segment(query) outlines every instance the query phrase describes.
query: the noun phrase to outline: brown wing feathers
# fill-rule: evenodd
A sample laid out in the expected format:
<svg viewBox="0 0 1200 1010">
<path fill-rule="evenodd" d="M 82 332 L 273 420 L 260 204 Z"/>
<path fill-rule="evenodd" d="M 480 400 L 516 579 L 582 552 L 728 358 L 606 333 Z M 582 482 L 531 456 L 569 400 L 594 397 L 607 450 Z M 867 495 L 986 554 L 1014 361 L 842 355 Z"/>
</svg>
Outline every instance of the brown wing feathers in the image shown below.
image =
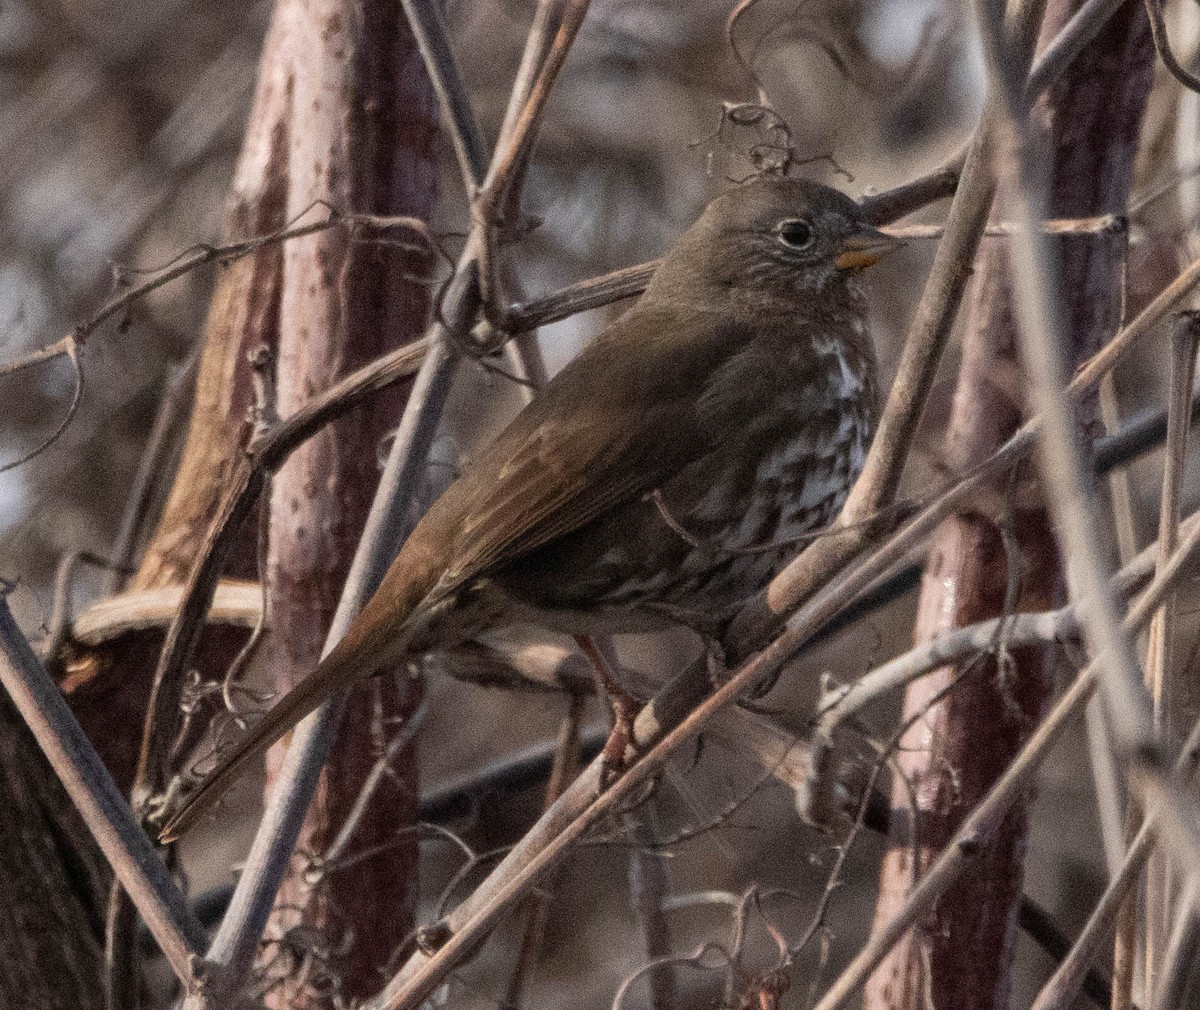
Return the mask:
<svg viewBox="0 0 1200 1010">
<path fill-rule="evenodd" d="M 681 333 L 674 354 L 656 350 L 655 368 L 646 368 L 643 356 L 648 328 L 641 303 L 586 350 L 474 460 L 468 472 L 451 486 L 414 530 L 376 592 L 335 650 L 223 757 L 218 767 L 169 822 L 162 837 L 176 838 L 210 808 L 252 759 L 257 757 L 333 692 L 402 658 L 413 632 L 413 616 L 431 605 L 430 593 L 448 603 L 457 587 L 506 565 L 547 542 L 575 531 L 620 501 L 656 487 L 706 448 L 689 422 L 691 401 L 710 366 L 715 347 L 727 341 L 725 334 Z M 670 325 L 669 313 L 658 312 L 649 333 Z M 629 329 L 639 330 L 637 340 L 625 338 Z"/>
</svg>

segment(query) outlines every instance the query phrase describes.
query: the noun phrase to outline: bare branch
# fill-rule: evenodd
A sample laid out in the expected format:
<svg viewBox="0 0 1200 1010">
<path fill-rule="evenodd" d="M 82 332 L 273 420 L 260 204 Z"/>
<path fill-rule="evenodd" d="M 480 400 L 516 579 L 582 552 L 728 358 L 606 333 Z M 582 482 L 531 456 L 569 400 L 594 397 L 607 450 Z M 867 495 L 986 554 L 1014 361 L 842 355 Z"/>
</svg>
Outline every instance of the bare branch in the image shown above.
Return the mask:
<svg viewBox="0 0 1200 1010">
<path fill-rule="evenodd" d="M 84 378 L 80 362 L 80 354 L 81 342 L 74 334 L 64 339 L 62 355 L 67 357 L 71 364 L 73 379 L 73 388 L 72 397 L 66 412 L 50 435 L 34 448 L 18 458 L 0 466 L 0 474 L 19 467 L 40 455 L 52 446 L 66 430 L 77 413 L 84 391 Z M 7 370 L 11 371 L 23 366 L 18 363 Z M 49 360 L 48 356 L 38 360 Z"/>
<path fill-rule="evenodd" d="M 199 986 L 207 968 L 202 968 L 201 954 L 206 937 L 151 843 L 134 818 L 130 808 L 72 714 L 59 690 L 45 671 L 13 619 L 6 600 L 0 599 L 0 679 L 88 826 L 123 887 L 127 890 L 177 977 L 188 990 Z"/>
<path fill-rule="evenodd" d="M 481 184 L 488 167 L 489 154 L 473 110 L 449 36 L 442 5 L 433 0 L 403 0 L 405 14 L 420 48 L 425 66 L 438 99 L 443 124 L 449 131 L 458 161 L 461 174 L 469 196 L 474 196 L 475 191 Z"/>
</svg>

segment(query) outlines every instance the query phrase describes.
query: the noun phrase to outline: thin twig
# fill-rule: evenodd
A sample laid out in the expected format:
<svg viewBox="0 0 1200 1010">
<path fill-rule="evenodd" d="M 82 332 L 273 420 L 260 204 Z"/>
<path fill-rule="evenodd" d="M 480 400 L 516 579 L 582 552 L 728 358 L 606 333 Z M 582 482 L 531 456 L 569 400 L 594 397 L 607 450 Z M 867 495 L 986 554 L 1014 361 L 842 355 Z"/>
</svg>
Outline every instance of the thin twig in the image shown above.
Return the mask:
<svg viewBox="0 0 1200 1010">
<path fill-rule="evenodd" d="M 1200 933 L 1197 929 L 1196 909 L 1200 898 L 1200 891 L 1194 881 L 1182 895 L 1161 961 L 1160 973 L 1155 976 L 1155 993 L 1153 1002 L 1147 1004 L 1157 1010 L 1173 1010 L 1187 1006 L 1188 986 L 1195 969 L 1198 943 L 1200 943 Z"/>
<path fill-rule="evenodd" d="M 253 254 L 265 246 L 317 233 L 333 227 L 347 226 L 353 228 L 365 225 L 378 228 L 411 227 L 427 240 L 428 232 L 425 223 L 417 219 L 405 217 L 386 218 L 374 215 L 343 215 L 326 206 L 327 216 L 322 220 L 303 225 L 290 225 L 272 233 L 219 245 L 201 244 L 178 255 L 167 264 L 149 271 L 126 268 L 121 272 L 126 275 L 141 272 L 152 272 L 154 276 L 110 299 L 92 316 L 58 341 L 13 361 L 0 364 L 0 378 L 54 358 L 73 355 L 102 324 L 128 310 L 147 295 L 207 264 L 228 264 Z"/>
<path fill-rule="evenodd" d="M 0 465 L 0 473 L 19 467 L 46 451 L 60 438 L 76 415 L 83 397 L 85 380 L 80 358 L 87 339 L 105 321 L 129 309 L 138 301 L 154 291 L 204 265 L 212 263 L 226 264 L 253 254 L 264 246 L 309 235 L 335 227 L 386 229 L 401 227 L 415 230 L 422 237 L 422 248 L 435 247 L 425 222 L 409 217 L 388 217 L 364 214 L 343 215 L 327 207 L 328 217 L 312 224 L 284 228 L 270 234 L 217 246 L 202 245 L 194 252 L 184 253 L 156 271 L 155 276 L 111 299 L 92 317 L 55 342 L 10 362 L 0 364 L 0 378 L 41 363 L 65 356 L 70 361 L 74 379 L 72 397 L 65 414 L 51 434 L 34 448 L 16 459 Z M 136 272 L 126 268 L 125 274 Z"/>
<path fill-rule="evenodd" d="M 322 863 L 334 863 L 340 860 L 359 826 L 373 798 L 388 777 L 393 774 L 392 766 L 402 750 L 411 744 L 422 724 L 428 710 L 426 701 L 422 700 L 421 704 L 393 736 L 370 770 L 349 813 L 343 822 L 335 839 L 331 842 L 322 856 Z"/>
<path fill-rule="evenodd" d="M 615 271 L 598 278 L 594 278 L 565 287 L 551 294 L 512 305 L 507 312 L 507 323 L 515 331 L 525 331 L 565 319 L 573 315 L 610 304 L 621 299 L 635 296 L 643 292 L 662 260 L 655 260 Z"/>
<path fill-rule="evenodd" d="M 550 910 L 554 881 L 550 881 L 542 890 L 529 896 L 524 907 L 520 944 L 506 992 L 504 1006 L 519 1010 L 542 949 L 542 944 Z M 548 809 L 560 797 L 578 769 L 580 749 L 580 727 L 585 697 L 579 693 L 571 693 L 567 699 L 567 709 L 561 720 L 553 758 L 545 789 L 543 809 Z"/>
<path fill-rule="evenodd" d="M 463 180 L 469 196 L 473 196 L 487 170 L 489 157 L 487 146 L 475 116 L 449 37 L 443 6 L 435 0 L 402 0 L 405 14 L 416 39 L 439 104 L 443 125 L 450 134 Z"/>
<path fill-rule="evenodd" d="M 80 361 L 82 342 L 78 337 L 72 335 L 65 339 L 63 354 L 71 362 L 73 381 L 72 397 L 67 410 L 52 432 L 32 449 L 15 459 L 0 465 L 0 475 L 23 465 L 43 453 L 57 442 L 77 414 L 84 393 L 84 377 Z"/>
<path fill-rule="evenodd" d="M 652 260 L 567 286 L 551 294 L 511 305 L 506 311 L 504 325 L 511 332 L 521 332 L 562 320 L 576 314 L 609 305 L 616 301 L 638 295 L 645 289 L 662 260 Z M 1056 234 L 1086 234 L 1123 230 L 1126 226 L 1123 219 L 1114 215 L 1103 215 L 1091 218 L 1046 221 L 1043 226 L 1048 232 Z M 908 225 L 886 229 L 888 234 L 905 239 L 936 239 L 944 236 L 946 225 Z M 1008 221 L 987 225 L 983 233 L 986 237 L 1001 237 L 1011 235 L 1015 226 Z M 874 218 L 879 215 L 880 202 L 887 194 L 864 198 L 861 203 Z"/>
<path fill-rule="evenodd" d="M 1114 875 L 1071 950 L 1038 996 L 1031 1010 L 1060 1010 L 1070 1005 L 1077 992 L 1084 973 L 1097 956 L 1101 947 L 1111 932 L 1118 913 L 1140 873 L 1156 839 L 1157 827 L 1155 814 L 1152 810 L 1128 848 L 1118 873 Z M 1200 720 L 1197 720 L 1174 762 L 1173 774 L 1183 781 L 1189 781 L 1200 763 Z"/>
<path fill-rule="evenodd" d="M 107 570 L 112 568 L 111 560 L 87 551 L 73 551 L 62 558 L 56 571 L 51 612 L 46 623 L 46 635 L 38 650 L 42 662 L 53 668 L 59 653 L 67 638 L 72 625 L 71 608 L 77 568 L 80 563 L 85 563 Z"/>
<path fill-rule="evenodd" d="M 1164 566 L 1178 544 L 1181 489 L 1187 449 L 1189 422 L 1188 416 L 1194 375 L 1197 341 L 1200 337 L 1200 313 L 1182 313 L 1176 320 L 1172 332 L 1167 429 L 1158 532 L 1158 565 Z M 1176 618 L 1176 593 L 1170 593 L 1151 621 L 1146 657 L 1146 681 L 1152 697 L 1154 722 L 1159 734 L 1169 733 L 1172 712 L 1177 702 L 1172 697 L 1170 674 Z M 1143 1005 L 1152 1006 L 1154 980 L 1157 976 L 1170 902 L 1170 873 L 1163 858 L 1152 855 L 1148 866 L 1142 936 L 1142 962 L 1145 966 Z"/>
<path fill-rule="evenodd" d="M 1123 857 L 1126 840 L 1124 798 L 1101 702 L 1097 697 L 1088 702 L 1085 719 L 1091 773 L 1101 826 L 1101 833 L 1109 876 L 1115 874 Z M 1131 481 L 1129 469 L 1121 468 L 1110 473 L 1108 483 L 1116 537 L 1117 556 L 1123 562 L 1136 553 L 1138 539 L 1134 516 Z M 1107 432 L 1116 432 L 1121 422 L 1114 375 L 1110 372 L 1101 383 L 1097 393 L 1101 418 Z M 1127 269 L 1127 245 L 1123 254 L 1123 267 Z M 1163 433 L 1165 439 L 1165 414 Z"/>
<path fill-rule="evenodd" d="M 1144 5 L 1148 15 L 1155 46 L 1161 60 L 1171 74 L 1185 87 L 1200 94 L 1200 78 L 1190 72 L 1180 63 L 1172 50 L 1164 15 L 1163 0 L 1145 0 Z"/>
<path fill-rule="evenodd" d="M 200 344 L 196 345 L 184 362 L 170 370 L 127 500 L 120 526 L 111 553 L 114 565 L 105 587 L 106 596 L 116 594 L 125 584 L 124 570 L 133 566 L 139 534 L 144 525 L 157 482 L 163 480 L 166 463 L 183 415 L 188 406 L 187 395 L 195 378 L 200 358 Z"/>
<path fill-rule="evenodd" d="M 1121 903 L 1137 879 L 1154 837 L 1149 824 L 1144 824 L 1141 830 L 1128 848 L 1123 862 L 1112 878 L 1073 946 L 1039 994 L 1030 1010 L 1061 1010 L 1072 1005 L 1082 985 L 1086 973 L 1110 933 Z"/>
</svg>

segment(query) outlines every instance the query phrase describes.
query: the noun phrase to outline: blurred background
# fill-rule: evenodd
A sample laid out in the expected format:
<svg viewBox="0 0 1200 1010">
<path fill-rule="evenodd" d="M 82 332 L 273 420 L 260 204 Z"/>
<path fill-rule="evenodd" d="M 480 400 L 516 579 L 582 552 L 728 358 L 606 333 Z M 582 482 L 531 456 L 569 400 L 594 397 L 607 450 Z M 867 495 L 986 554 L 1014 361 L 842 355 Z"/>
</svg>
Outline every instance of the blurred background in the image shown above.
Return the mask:
<svg viewBox="0 0 1200 1010">
<path fill-rule="evenodd" d="M 10 360 L 63 336 L 126 284 L 219 233 L 226 190 L 244 125 L 269 8 L 266 3 L 9 0 L 0 11 L 0 360 Z M 728 180 L 749 175 L 754 129 L 722 126 L 722 103 L 753 100 L 757 84 L 732 57 L 724 34 L 729 2 L 656 3 L 596 1 L 554 94 L 527 188 L 525 208 L 540 224 L 508 252 L 528 296 L 660 255 Z M 774 1 L 764 0 L 738 22 L 736 38 L 776 110 L 789 124 L 803 173 L 859 196 L 915 177 L 957 150 L 979 116 L 984 81 L 964 5 L 948 0 Z M 110 552 L 160 397 L 200 333 L 214 270 L 206 266 L 166 286 L 91 336 L 82 350 L 83 401 L 62 436 L 30 462 L 0 474 L 0 575 L 18 584 L 10 602 L 32 638 L 47 622 L 56 567 L 70 551 Z M 698 895 L 668 914 L 675 950 L 727 935 L 732 910 L 722 895 L 741 892 L 751 880 L 796 892 L 765 906 L 788 937 L 804 932 L 839 842 L 800 825 L 788 791 L 714 745 L 678 767 L 685 792 L 669 791 L 650 823 L 664 836 L 740 803 L 724 824 L 674 848 L 664 861 L 670 895 Z M 558 1005 L 607 1006 L 621 980 L 643 962 L 626 888 L 630 846 L 596 845 L 571 863 L 556 893 L 537 997 Z M 1069 932 L 1077 930 L 1104 882 L 1103 859 L 1081 731 L 1046 768 L 1037 800 L 1027 886 Z M 503 695 L 436 677 L 430 684 L 421 755 L 423 783 L 429 790 L 492 759 L 553 737 L 565 704 L 550 695 Z M 533 4 L 452 0 L 447 9 L 465 72 L 488 136 L 498 129 Z M 771 700 L 784 722 L 802 732 L 822 671 L 847 681 L 905 646 L 911 635 L 913 600 L 906 597 L 809 655 Z M 882 841 L 867 832 L 856 845 L 830 910 L 828 946 L 813 943 L 794 975 L 793 1006 L 805 1005 L 805 989 L 852 954 L 870 926 Z M 53 432 L 69 409 L 75 376 L 61 359 L 0 380 L 0 465 L 27 453 Z M 933 248 L 916 240 L 867 275 L 876 344 L 885 374 L 890 375 Z M 520 396 L 505 379 L 470 366 L 462 371 L 438 446 L 438 459 L 452 463 L 517 410 Z M 1128 282 L 1131 308 L 1173 274 L 1189 223 L 1186 187 L 1169 191 L 1137 220 Z M 257 784 L 241 787 L 236 809 L 189 841 L 184 860 L 196 892 L 221 884 L 245 852 L 255 821 Z M 1192 153 L 1176 150 L 1177 88 L 1161 86 L 1152 95 L 1136 191 L 1148 193 Z M 481 851 L 509 838 L 537 813 L 535 790 L 496 798 L 464 831 Z M 1162 402 L 1165 353 L 1151 342 L 1117 374 L 1122 415 Z M 939 439 L 957 361 L 951 349 L 907 478 L 915 488 L 938 471 Z M 561 367 L 620 305 L 544 328 L 538 336 L 551 372 Z M 661 676 L 699 648 L 683 634 L 621 642 L 622 655 L 640 670 Z M 513 938 L 507 930 L 468 971 L 457 997 L 483 1006 L 502 981 Z M 444 178 L 435 228 L 453 248 L 466 223 L 466 204 L 449 144 L 443 144 Z M 1131 468 L 1135 521 L 1144 543 L 1155 531 L 1159 460 L 1152 454 Z M 461 857 L 452 847 L 431 842 L 424 847 L 423 908 L 430 911 Z M 1044 955 L 1022 940 L 1014 1004 L 1021 1004 L 1050 967 Z M 83 570 L 76 582 L 71 606 L 77 612 L 102 595 L 103 574 Z M 1185 489 L 1185 514 L 1197 504 L 1194 467 Z M 755 935 L 765 964 L 772 946 L 760 927 Z M 936 223 L 946 206 L 940 203 L 916 218 Z M 705 972 L 681 972 L 681 985 L 704 982 Z"/>
</svg>

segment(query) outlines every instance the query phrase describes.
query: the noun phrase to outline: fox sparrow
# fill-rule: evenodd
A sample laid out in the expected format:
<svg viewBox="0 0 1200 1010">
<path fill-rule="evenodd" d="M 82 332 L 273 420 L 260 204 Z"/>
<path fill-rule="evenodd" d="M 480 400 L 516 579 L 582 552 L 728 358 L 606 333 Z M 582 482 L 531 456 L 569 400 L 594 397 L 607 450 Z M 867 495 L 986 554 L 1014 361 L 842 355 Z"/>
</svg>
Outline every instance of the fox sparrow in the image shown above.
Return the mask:
<svg viewBox="0 0 1200 1010">
<path fill-rule="evenodd" d="M 223 792 L 244 766 L 333 692 L 406 658 L 454 647 L 495 626 L 530 623 L 577 636 L 649 630 L 678 622 L 709 631 L 718 627 L 796 553 L 797 539 L 829 523 L 862 465 L 873 428 L 876 394 L 875 363 L 856 274 L 897 243 L 865 222 L 857 204 L 839 191 L 799 180 L 765 177 L 720 195 L 673 248 L 636 304 L 574 360 L 478 455 L 418 524 L 372 597 L 338 646 L 239 742 L 168 825 L 163 837 L 176 837 Z"/>
</svg>

